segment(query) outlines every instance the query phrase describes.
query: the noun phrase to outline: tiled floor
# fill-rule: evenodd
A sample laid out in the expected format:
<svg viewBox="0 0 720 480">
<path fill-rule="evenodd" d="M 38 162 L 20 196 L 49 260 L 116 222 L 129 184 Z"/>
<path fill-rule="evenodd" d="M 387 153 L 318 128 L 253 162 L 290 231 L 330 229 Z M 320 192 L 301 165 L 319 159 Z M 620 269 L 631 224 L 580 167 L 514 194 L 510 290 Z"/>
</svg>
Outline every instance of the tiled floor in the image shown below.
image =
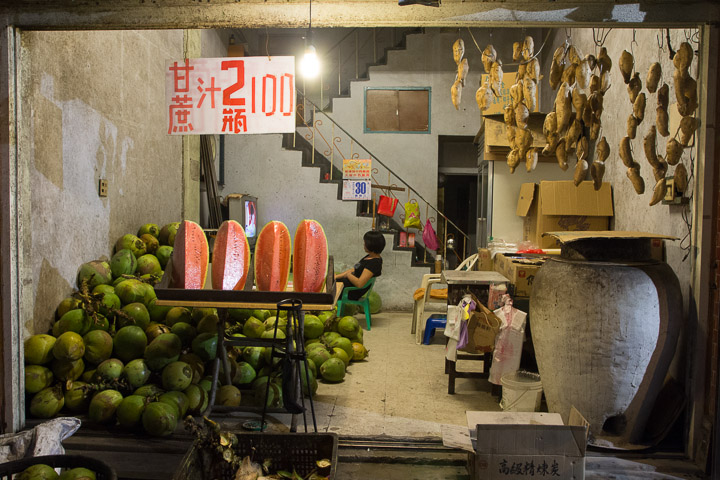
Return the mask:
<svg viewBox="0 0 720 480">
<path fill-rule="evenodd" d="M 350 363 L 344 382 L 333 384 L 321 382 L 314 400 L 318 430 L 335 432 L 341 435 L 382 435 L 416 437 L 440 436 L 441 424 L 466 425 L 466 410 L 499 411 L 498 399 L 490 394 L 491 386 L 487 381 L 476 379 L 457 379 L 455 395 L 447 394 L 448 377 L 444 372 L 445 341 L 441 331 L 437 332 L 431 345 L 416 345 L 414 334 L 410 333 L 411 313 L 381 313 L 372 316 L 372 330 L 364 334 L 364 342 L 369 351 L 368 361 Z M 458 362 L 458 369 L 475 370 L 482 366 L 481 362 Z M 285 420 L 281 414 L 277 420 Z"/>
</svg>

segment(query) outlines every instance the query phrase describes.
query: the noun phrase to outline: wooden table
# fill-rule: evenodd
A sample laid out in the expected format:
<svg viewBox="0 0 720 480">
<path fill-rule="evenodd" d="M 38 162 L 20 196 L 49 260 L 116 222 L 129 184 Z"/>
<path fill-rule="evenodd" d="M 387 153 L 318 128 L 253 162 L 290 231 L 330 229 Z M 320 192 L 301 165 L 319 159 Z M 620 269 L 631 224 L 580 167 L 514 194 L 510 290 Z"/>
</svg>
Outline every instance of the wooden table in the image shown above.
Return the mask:
<svg viewBox="0 0 720 480">
<path fill-rule="evenodd" d="M 493 284 L 510 283 L 508 279 L 496 271 L 463 271 L 450 270 L 442 272 L 442 279 L 448 286 L 448 306 L 458 305 L 465 293 L 472 293 L 483 304 L 487 306 L 490 286 Z M 489 370 L 492 360 L 492 352 L 482 354 L 456 353 L 455 360 L 445 359 L 445 373 L 449 374 L 448 385 L 448 394 L 455 394 L 455 378 L 480 378 L 487 379 L 489 375 Z M 483 372 L 477 372 L 457 371 L 456 366 L 457 359 L 464 360 L 470 360 L 483 361 Z"/>
<path fill-rule="evenodd" d="M 487 305 L 489 288 L 492 284 L 510 283 L 509 279 L 495 271 L 466 271 L 448 270 L 442 272 L 442 281 L 448 284 L 448 305 L 457 305 L 464 294 L 469 292 L 474 294 L 480 302 Z"/>
</svg>

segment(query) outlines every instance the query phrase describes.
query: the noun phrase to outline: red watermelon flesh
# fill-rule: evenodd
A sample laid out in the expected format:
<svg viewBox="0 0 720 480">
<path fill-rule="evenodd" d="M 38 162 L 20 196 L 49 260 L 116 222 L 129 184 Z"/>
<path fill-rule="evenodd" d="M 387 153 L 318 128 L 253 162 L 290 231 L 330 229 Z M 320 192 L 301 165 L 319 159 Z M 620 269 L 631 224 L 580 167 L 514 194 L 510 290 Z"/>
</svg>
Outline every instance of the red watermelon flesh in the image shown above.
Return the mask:
<svg viewBox="0 0 720 480">
<path fill-rule="evenodd" d="M 250 250 L 244 229 L 239 223 L 233 220 L 223 222 L 219 229 L 214 244 L 212 260 L 212 288 L 224 290 L 242 290 L 245 285 L 249 271 L 250 257 Z"/>
<path fill-rule="evenodd" d="M 291 240 L 288 228 L 280 221 L 271 221 L 263 227 L 256 241 L 254 270 L 257 288 L 261 291 L 285 291 L 287 285 L 290 267 L 291 247 Z"/>
<path fill-rule="evenodd" d="M 180 225 L 176 234 L 172 259 L 172 271 L 171 284 L 172 288 L 195 289 L 202 289 L 205 283 L 207 274 L 209 257 L 209 249 L 205 233 L 199 225 L 191 221 L 185 220 Z"/>
<path fill-rule="evenodd" d="M 293 290 L 299 292 L 321 292 L 327 272 L 328 256 L 327 240 L 322 227 L 316 220 L 301 220 L 297 228 L 294 241 L 293 260 Z"/>
</svg>

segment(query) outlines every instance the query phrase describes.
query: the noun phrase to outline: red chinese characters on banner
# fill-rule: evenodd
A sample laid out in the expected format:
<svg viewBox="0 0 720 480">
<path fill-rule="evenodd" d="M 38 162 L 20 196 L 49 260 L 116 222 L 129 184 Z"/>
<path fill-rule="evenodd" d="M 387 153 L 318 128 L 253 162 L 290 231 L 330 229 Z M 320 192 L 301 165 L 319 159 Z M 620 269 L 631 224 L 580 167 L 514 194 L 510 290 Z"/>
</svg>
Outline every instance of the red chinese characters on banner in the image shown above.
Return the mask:
<svg viewBox="0 0 720 480">
<path fill-rule="evenodd" d="M 169 64 L 166 73 L 166 97 L 168 104 L 168 134 L 233 134 L 256 133 L 282 133 L 295 131 L 295 102 L 294 57 L 244 57 L 238 58 L 187 59 L 180 62 L 176 61 Z"/>
</svg>

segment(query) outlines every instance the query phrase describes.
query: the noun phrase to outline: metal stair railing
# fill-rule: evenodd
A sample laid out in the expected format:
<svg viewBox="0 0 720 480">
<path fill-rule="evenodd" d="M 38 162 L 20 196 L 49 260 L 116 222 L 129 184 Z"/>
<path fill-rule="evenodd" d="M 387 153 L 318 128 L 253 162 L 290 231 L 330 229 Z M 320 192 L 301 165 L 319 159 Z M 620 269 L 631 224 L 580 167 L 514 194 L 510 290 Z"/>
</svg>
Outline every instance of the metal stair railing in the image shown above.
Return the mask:
<svg viewBox="0 0 720 480">
<path fill-rule="evenodd" d="M 311 145 L 311 163 L 315 163 L 316 152 L 323 156 L 330 164 L 327 180 L 341 180 L 334 171 L 336 169 L 341 172 L 343 159 L 371 158 L 373 166 L 371 180 L 373 189 L 381 191 L 384 195 L 397 198 L 394 192 L 407 191 L 407 201 L 418 203 L 421 215 L 424 207 L 425 217 L 422 221 L 423 225 L 427 219 L 436 224 L 435 229 L 443 239 L 441 246 L 444 259 L 448 259 L 448 253 L 457 255 L 459 262 L 467 257 L 469 235 L 461 229 L 441 211 L 374 154 L 314 102 L 305 97 L 298 88 L 297 93 L 298 102 L 297 109 L 298 125 L 293 135 L 293 148 L 295 144 L 295 135 L 302 135 Z M 405 222 L 403 207 L 397 209 L 393 218 L 401 225 Z M 458 246 L 447 246 L 450 238 L 456 239 L 462 237 L 462 253 L 457 252 Z M 372 212 L 375 219 L 376 204 L 375 194 L 372 194 Z M 430 215 L 430 209 L 439 218 L 443 225 Z M 415 242 L 425 247 L 421 238 L 417 238 Z M 382 183 L 378 178 L 387 179 L 387 183 Z M 376 226 L 373 220 L 373 229 Z"/>
<path fill-rule="evenodd" d="M 377 28 L 366 29 L 360 28 L 353 28 L 329 48 L 318 54 L 324 67 L 319 76 L 319 92 L 306 92 L 306 95 L 325 109 L 329 107 L 334 96 L 343 96 L 343 91 L 350 86 L 351 81 L 360 79 L 362 74 L 366 73 L 370 65 L 378 64 L 378 50 L 384 51 L 386 56 L 388 50 L 396 48 L 403 44 L 405 35 L 415 30 L 414 28 L 408 29 L 384 29 L 380 35 Z M 389 39 L 382 37 L 390 35 Z"/>
</svg>

